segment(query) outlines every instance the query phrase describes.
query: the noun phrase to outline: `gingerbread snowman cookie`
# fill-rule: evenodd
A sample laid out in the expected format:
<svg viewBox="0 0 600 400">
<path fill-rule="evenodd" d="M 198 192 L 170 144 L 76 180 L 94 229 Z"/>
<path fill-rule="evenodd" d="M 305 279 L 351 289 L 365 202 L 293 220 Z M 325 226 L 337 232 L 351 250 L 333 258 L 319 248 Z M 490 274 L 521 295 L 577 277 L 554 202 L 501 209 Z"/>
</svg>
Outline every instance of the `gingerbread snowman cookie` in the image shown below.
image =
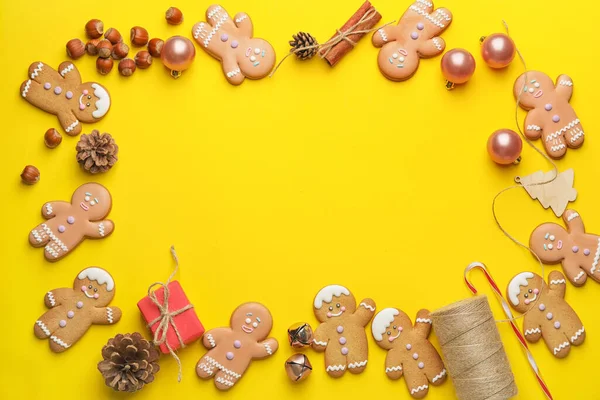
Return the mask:
<svg viewBox="0 0 600 400">
<path fill-rule="evenodd" d="M 545 283 L 542 277 L 531 272 L 524 272 L 517 275 L 510 282 L 507 289 L 507 295 L 512 307 L 517 311 L 523 314 L 523 331 L 526 339 L 533 344 L 543 338 L 548 348 L 556 358 L 564 358 L 569 354 L 571 345 L 579 345 L 584 342 L 586 334 L 581 321 L 575 312 L 564 299 L 566 287 L 566 282 L 563 274 L 557 271 L 552 271 L 548 277 L 549 286 Z"/>
<path fill-rule="evenodd" d="M 57 116 L 61 125 L 68 135 L 77 135 L 83 130 L 80 122 L 89 123 L 97 122 L 107 114 L 111 104 L 109 93 L 104 87 L 95 82 L 87 82 L 83 83 L 78 70 L 71 62 L 62 62 L 57 71 L 42 62 L 36 62 L 30 65 L 28 72 L 30 79 L 22 83 L 20 90 L 21 96 L 31 104 L 47 112 Z"/>
<path fill-rule="evenodd" d="M 42 207 L 42 215 L 47 221 L 34 228 L 29 234 L 29 243 L 34 247 L 44 247 L 44 257 L 50 261 L 56 261 L 70 253 L 76 246 L 86 238 L 100 239 L 108 236 L 114 231 L 114 222 L 104 219 L 110 212 L 112 205 L 111 195 L 105 187 L 97 183 L 86 183 L 78 188 L 74 193 L 70 202 L 60 201 L 53 201 L 45 203 Z"/>
<path fill-rule="evenodd" d="M 395 81 L 402 81 L 408 79 L 417 71 L 421 58 L 429 58 L 441 54 L 445 48 L 445 41 L 439 36 L 450 24 L 452 20 L 452 13 L 447 8 L 439 8 L 434 11 L 434 6 L 432 2 L 425 0 L 417 0 L 405 12 L 396 26 L 387 26 L 380 29 L 373 35 L 372 42 L 375 47 L 381 48 L 378 58 L 378 64 L 381 72 L 389 79 Z"/>
<path fill-rule="evenodd" d="M 427 395 L 430 385 L 440 385 L 446 380 L 447 374 L 440 356 L 428 339 L 431 329 L 432 321 L 427 310 L 420 310 L 417 314 L 414 327 L 409 317 L 403 312 L 395 308 L 386 308 L 378 313 L 375 317 L 372 324 L 372 334 L 379 347 L 388 351 L 385 364 L 385 372 L 390 379 L 397 380 L 404 375 L 408 390 L 413 398 L 423 398 Z"/>
<path fill-rule="evenodd" d="M 43 314 L 34 324 L 34 333 L 37 338 L 44 339 L 48 338 L 50 349 L 58 353 L 66 351 L 82 337 L 92 324 L 113 324 L 119 321 L 122 314 L 120 309 L 116 307 L 108 307 L 115 294 L 115 286 L 114 281 L 110 274 L 102 268 L 90 267 L 82 271 L 77 275 L 72 288 L 61 288 L 48 291 L 44 298 L 44 303 L 50 310 Z"/>
<path fill-rule="evenodd" d="M 357 308 L 355 298 L 347 288 L 339 285 L 329 285 L 320 290 L 314 299 L 313 310 L 317 319 L 321 323 L 315 331 L 312 346 L 316 351 L 325 351 L 325 358 L 326 372 L 333 377 L 341 377 L 347 370 L 355 374 L 361 373 L 365 370 L 368 360 L 368 345 L 365 328 L 374 315 L 376 305 L 374 301 L 368 298 L 361 301 Z"/>
<path fill-rule="evenodd" d="M 562 217 L 568 229 L 554 223 L 546 223 L 539 226 L 532 232 L 530 239 L 530 247 L 544 264 L 556 264 L 561 263 L 568 280 L 575 286 L 581 286 L 585 284 L 588 276 L 595 281 L 600 282 L 600 236 L 586 233 L 583 222 L 579 214 L 573 210 L 566 210 Z"/>
<path fill-rule="evenodd" d="M 273 322 L 271 314 L 266 307 L 258 303 L 246 303 L 239 306 L 233 313 L 230 320 L 230 327 L 213 329 L 205 333 L 202 340 L 205 347 L 210 349 L 198 362 L 196 367 L 197 375 L 202 379 L 214 378 L 215 386 L 221 390 L 229 390 L 238 381 L 254 359 L 264 359 L 276 352 L 278 348 L 278 341 L 273 338 L 268 338 Z"/>
<path fill-rule="evenodd" d="M 579 119 L 569 102 L 573 92 L 573 81 L 568 75 L 560 75 L 554 84 L 550 77 L 542 72 L 536 71 L 527 71 L 516 79 L 513 89 L 515 99 L 519 99 L 519 105 L 528 112 L 524 125 L 524 134 L 531 140 L 542 139 L 547 154 L 554 159 L 560 159 L 566 154 L 567 148 L 578 148 L 584 143 L 584 132 Z"/>
<path fill-rule="evenodd" d="M 192 35 L 202 49 L 221 62 L 224 74 L 229 82 L 234 85 L 240 85 L 246 77 L 252 79 L 260 79 L 266 77 L 273 68 L 275 61 L 275 53 L 273 47 L 265 40 L 253 37 L 253 24 L 249 16 L 245 13 L 238 13 L 232 19 L 220 5 L 211 5 L 206 12 L 206 22 L 198 22 L 193 26 Z"/>
</svg>

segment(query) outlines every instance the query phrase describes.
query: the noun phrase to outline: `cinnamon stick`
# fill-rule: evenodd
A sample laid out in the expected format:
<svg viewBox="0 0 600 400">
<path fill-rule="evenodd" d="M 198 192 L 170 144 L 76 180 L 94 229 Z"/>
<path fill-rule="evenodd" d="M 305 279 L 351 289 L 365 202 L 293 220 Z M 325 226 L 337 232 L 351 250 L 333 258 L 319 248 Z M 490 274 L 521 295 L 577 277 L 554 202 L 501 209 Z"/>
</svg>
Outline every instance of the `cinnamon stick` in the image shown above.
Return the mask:
<svg viewBox="0 0 600 400">
<path fill-rule="evenodd" d="M 382 17 L 372 5 L 369 1 L 365 1 L 363 5 L 352 16 L 332 37 L 330 41 L 335 39 L 358 23 L 368 13 L 373 13 L 374 15 L 367 20 L 357 25 L 351 32 L 361 32 L 354 34 L 351 33 L 345 37 L 349 40 L 343 39 L 337 44 L 330 48 L 322 48 L 319 53 L 333 68 L 344 56 L 354 48 L 353 42 L 355 45 L 366 33 L 361 31 L 370 30 L 380 21 Z"/>
</svg>

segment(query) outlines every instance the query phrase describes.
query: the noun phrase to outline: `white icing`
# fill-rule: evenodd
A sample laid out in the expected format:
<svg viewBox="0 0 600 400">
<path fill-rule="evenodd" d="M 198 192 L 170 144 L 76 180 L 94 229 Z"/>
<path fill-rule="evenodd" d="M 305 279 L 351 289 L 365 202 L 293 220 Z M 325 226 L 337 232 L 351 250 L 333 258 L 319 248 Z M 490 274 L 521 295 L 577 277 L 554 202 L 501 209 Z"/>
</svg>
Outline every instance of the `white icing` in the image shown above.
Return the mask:
<svg viewBox="0 0 600 400">
<path fill-rule="evenodd" d="M 68 133 L 74 130 L 75 128 L 79 123 L 79 121 L 77 120 L 75 121 L 67 127 L 65 129 L 66 132 Z"/>
<path fill-rule="evenodd" d="M 372 312 L 376 311 L 375 310 L 375 308 L 363 302 L 359 304 L 361 305 L 359 306 L 361 306 L 371 311 Z"/>
<path fill-rule="evenodd" d="M 264 343 L 265 350 L 266 350 L 268 355 L 272 355 L 273 353 L 271 348 L 269 344 L 268 343 Z"/>
<path fill-rule="evenodd" d="M 372 325 L 372 335 L 376 341 L 383 341 L 383 335 L 388 327 L 390 326 L 393 321 L 395 316 L 399 315 L 399 311 L 394 308 L 385 308 L 376 315 L 373 320 Z"/>
<path fill-rule="evenodd" d="M 103 222 L 101 222 L 100 224 L 99 222 L 98 231 L 100 236 L 103 237 L 105 236 L 105 230 Z"/>
<path fill-rule="evenodd" d="M 53 294 L 50 290 L 47 294 L 49 301 L 52 307 L 54 307 L 56 304 L 56 302 Z"/>
<path fill-rule="evenodd" d="M 596 250 L 595 257 L 593 261 L 592 267 L 590 271 L 591 274 L 594 274 L 600 260 L 600 238 L 598 238 L 598 246 Z"/>
<path fill-rule="evenodd" d="M 416 321 L 418 323 L 425 323 L 432 324 L 432 320 L 431 319 L 423 318 L 417 318 Z"/>
<path fill-rule="evenodd" d="M 207 339 L 209 342 L 212 348 L 214 348 L 216 345 L 216 343 L 212 335 L 212 334 L 208 333 L 210 334 L 207 334 Z"/>
<path fill-rule="evenodd" d="M 315 339 L 314 338 L 313 343 L 314 343 L 320 346 L 327 346 L 327 342 L 319 341 Z"/>
<path fill-rule="evenodd" d="M 95 267 L 91 267 L 84 270 L 78 275 L 78 279 L 84 279 L 86 278 L 90 280 L 98 282 L 101 285 L 106 283 L 107 287 L 107 291 L 112 291 L 114 288 L 114 283 L 113 279 L 110 274 L 106 271 L 100 268 Z"/>
<path fill-rule="evenodd" d="M 229 17 L 229 15 L 225 12 L 222 16 L 216 15 L 221 9 L 221 6 L 211 11 L 211 16 L 208 18 L 212 18 L 214 16 L 213 20 L 217 21 L 215 25 L 210 32 L 205 28 L 206 24 L 204 23 L 199 23 L 196 29 L 193 33 L 196 40 L 199 37 L 203 37 L 203 44 L 206 49 L 209 46 L 210 42 L 214 36 L 219 30 Z"/>
<path fill-rule="evenodd" d="M 208 13 L 207 18 L 210 19 L 222 10 L 222 7 L 220 6 L 216 6 L 215 8 Z"/>
<path fill-rule="evenodd" d="M 26 97 L 31 85 L 31 80 L 28 80 L 25 85 L 22 92 L 22 97 L 26 98 Z"/>
<path fill-rule="evenodd" d="M 65 348 L 66 349 L 70 347 L 69 345 L 59 338 L 55 336 L 51 336 L 50 339 L 59 345 Z"/>
<path fill-rule="evenodd" d="M 578 275 L 574 277 L 574 281 L 577 282 L 580 278 L 584 276 L 586 274 L 582 271 L 578 274 L 576 274 Z"/>
<path fill-rule="evenodd" d="M 364 360 L 364 361 L 352 363 L 348 364 L 348 368 L 351 369 L 353 369 L 363 367 L 367 365 L 368 360 Z"/>
<path fill-rule="evenodd" d="M 59 254 L 59 251 L 56 250 L 52 247 L 53 243 L 49 243 L 49 244 L 45 246 L 45 251 L 47 252 L 55 258 L 58 258 Z"/>
<path fill-rule="evenodd" d="M 40 243 L 42 242 L 42 237 L 41 239 L 40 235 L 37 230 L 32 230 L 32 234 L 37 242 Z"/>
<path fill-rule="evenodd" d="M 387 35 L 383 29 L 379 29 L 378 32 L 378 33 L 384 42 L 387 42 L 388 40 L 388 39 Z"/>
<path fill-rule="evenodd" d="M 551 279 L 550 284 L 566 284 L 565 279 L 561 279 L 557 280 L 552 280 Z"/>
<path fill-rule="evenodd" d="M 536 131 L 541 131 L 541 127 L 533 124 L 529 125 L 528 124 L 526 130 L 531 131 L 531 130 Z"/>
<path fill-rule="evenodd" d="M 411 390 L 411 395 L 412 395 L 420 391 L 428 389 L 428 385 L 421 385 L 423 386 L 418 386 L 418 387 Z"/>
<path fill-rule="evenodd" d="M 241 378 L 242 375 L 230 370 L 226 368 L 214 359 L 209 356 L 205 356 L 206 361 L 212 366 L 215 367 L 220 370 L 227 374 L 232 376 L 237 379 Z"/>
<path fill-rule="evenodd" d="M 66 74 L 74 70 L 74 66 L 73 64 L 69 64 L 69 65 L 62 70 L 61 69 L 60 75 L 64 77 Z"/>
<path fill-rule="evenodd" d="M 35 79 L 39 74 L 42 71 L 43 67 L 43 63 L 40 62 L 34 70 L 31 75 L 31 79 Z"/>
<path fill-rule="evenodd" d="M 249 17 L 245 14 L 241 16 L 234 21 L 239 24 L 240 23 L 248 18 Z"/>
<path fill-rule="evenodd" d="M 432 383 L 434 383 L 438 380 L 442 378 L 442 377 L 446 375 L 446 371 L 444 368 L 441 372 L 432 379 Z"/>
<path fill-rule="evenodd" d="M 96 110 L 92 112 L 92 116 L 98 119 L 103 117 L 107 113 L 110 106 L 110 97 L 107 91 L 103 87 L 96 83 L 92 83 L 92 88 L 94 88 L 94 94 L 99 100 L 95 104 Z"/>
<path fill-rule="evenodd" d="M 226 76 L 229 78 L 231 78 L 237 75 L 241 72 L 240 68 L 237 68 L 231 71 L 227 72 Z"/>
<path fill-rule="evenodd" d="M 107 307 L 107 319 L 110 324 L 114 323 L 113 322 L 113 312 L 111 308 L 109 307 Z"/>
<path fill-rule="evenodd" d="M 565 86 L 571 86 L 569 87 L 573 86 L 573 85 L 572 81 L 568 80 L 560 80 L 559 83 L 560 85 Z"/>
<path fill-rule="evenodd" d="M 319 291 L 314 300 L 314 306 L 316 309 L 320 309 L 324 302 L 331 303 L 333 296 L 339 297 L 343 294 L 349 296 L 350 294 L 349 290 L 342 286 L 338 285 L 331 285 L 325 287 Z"/>
<path fill-rule="evenodd" d="M 42 330 L 45 334 L 46 336 L 50 336 L 51 334 L 50 330 L 47 327 L 42 321 L 38 320 L 36 323 Z"/>
<path fill-rule="evenodd" d="M 326 372 L 335 371 L 341 371 L 345 370 L 346 367 L 347 366 L 339 364 L 341 365 L 337 365 L 327 366 L 326 371 Z"/>
<path fill-rule="evenodd" d="M 443 49 L 440 40 L 436 37 L 435 36 L 432 40 L 434 44 L 434 46 L 438 49 L 436 50 L 442 51 Z"/>
<path fill-rule="evenodd" d="M 214 370 L 207 365 L 208 364 L 200 363 L 197 367 L 201 369 L 210 375 L 212 375 L 213 371 Z"/>
<path fill-rule="evenodd" d="M 574 212 L 570 214 L 567 218 L 567 222 L 569 222 L 578 217 L 579 217 L 579 214 L 576 212 Z"/>
<path fill-rule="evenodd" d="M 42 224 L 42 228 L 47 235 L 51 238 L 54 243 L 50 243 L 47 247 L 52 245 L 53 244 L 54 244 L 64 251 L 64 252 L 68 252 L 68 249 L 66 245 L 57 237 L 56 236 L 46 224 Z"/>
<path fill-rule="evenodd" d="M 228 380 L 221 377 L 216 377 L 216 382 L 223 384 L 230 387 L 234 385 L 234 383 L 233 382 Z"/>
<path fill-rule="evenodd" d="M 551 134 L 546 137 L 546 142 L 556 139 L 564 133 L 576 126 L 576 125 L 580 123 L 580 121 L 577 117 L 576 119 L 572 121 L 568 124 L 559 130 Z"/>
<path fill-rule="evenodd" d="M 574 342 L 580 336 L 584 333 L 584 327 L 581 327 L 575 334 L 575 335 L 571 337 L 571 342 Z"/>
<path fill-rule="evenodd" d="M 386 373 L 391 372 L 402 371 L 402 367 L 400 366 L 396 366 L 392 367 L 386 367 L 385 371 Z"/>
<path fill-rule="evenodd" d="M 566 145 L 561 143 L 561 144 L 555 146 L 551 146 L 551 151 L 558 151 L 563 149 L 566 148 Z"/>
<path fill-rule="evenodd" d="M 576 134 L 572 134 L 571 140 L 570 138 L 571 143 L 573 143 L 580 139 L 583 135 L 584 137 L 584 131 L 579 128 L 576 128 Z"/>
<path fill-rule="evenodd" d="M 51 204 L 52 203 L 46 203 L 45 207 L 46 209 L 46 213 L 47 215 L 51 215 L 53 212 L 53 208 Z"/>
<path fill-rule="evenodd" d="M 562 343 L 557 347 L 553 349 L 553 354 L 555 355 L 562 350 L 570 346 L 570 344 L 569 342 L 566 342 Z"/>
<path fill-rule="evenodd" d="M 430 2 L 425 0 L 416 0 L 420 3 L 425 5 L 429 7 L 432 7 L 433 5 L 434 4 Z"/>
<path fill-rule="evenodd" d="M 541 332 L 540 328 L 535 328 L 531 329 L 527 329 L 525 332 L 525 336 L 533 334 L 541 334 Z"/>
<path fill-rule="evenodd" d="M 533 278 L 534 274 L 530 272 L 523 272 L 514 277 L 509 284 L 508 289 L 508 295 L 510 300 L 515 307 L 520 303 L 517 297 L 520 292 L 520 286 L 528 286 L 527 280 Z"/>
<path fill-rule="evenodd" d="M 429 14 L 421 5 L 416 5 L 414 4 L 409 7 L 409 9 L 423 16 L 432 23 L 437 26 L 441 28 L 445 27 L 444 21 L 450 21 L 451 17 L 442 10 L 438 8 L 433 14 Z"/>
</svg>

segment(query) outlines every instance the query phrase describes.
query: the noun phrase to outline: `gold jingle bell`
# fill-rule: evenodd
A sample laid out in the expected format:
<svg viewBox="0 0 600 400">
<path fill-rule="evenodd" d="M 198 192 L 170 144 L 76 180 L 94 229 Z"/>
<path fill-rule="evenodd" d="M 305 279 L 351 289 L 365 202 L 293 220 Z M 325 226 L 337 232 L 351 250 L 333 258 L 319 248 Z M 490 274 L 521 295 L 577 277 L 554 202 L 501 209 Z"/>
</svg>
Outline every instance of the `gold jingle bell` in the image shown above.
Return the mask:
<svg viewBox="0 0 600 400">
<path fill-rule="evenodd" d="M 301 322 L 292 325 L 288 330 L 288 339 L 291 347 L 297 348 L 301 348 L 306 346 L 310 346 L 313 340 L 313 331 L 311 327 L 308 323 Z"/>
<path fill-rule="evenodd" d="M 303 354 L 297 353 L 288 358 L 285 363 L 285 369 L 288 376 L 292 382 L 300 382 L 304 380 L 309 376 L 312 371 L 312 366 L 309 361 L 307 356 Z"/>
</svg>

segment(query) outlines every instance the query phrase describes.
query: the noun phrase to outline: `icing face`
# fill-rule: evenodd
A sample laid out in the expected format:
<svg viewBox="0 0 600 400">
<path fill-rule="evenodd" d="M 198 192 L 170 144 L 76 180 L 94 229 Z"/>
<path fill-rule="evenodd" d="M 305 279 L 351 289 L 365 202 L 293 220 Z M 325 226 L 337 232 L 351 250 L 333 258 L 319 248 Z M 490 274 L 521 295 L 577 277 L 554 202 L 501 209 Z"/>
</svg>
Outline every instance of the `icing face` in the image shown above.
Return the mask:
<svg viewBox="0 0 600 400">
<path fill-rule="evenodd" d="M 531 273 L 523 273 L 516 276 L 509 285 L 508 292 L 509 301 L 515 310 L 521 313 L 524 313 L 532 307 L 535 302 L 541 295 L 544 284 L 543 280 L 539 275 Z"/>
<path fill-rule="evenodd" d="M 353 295 L 348 291 L 349 295 L 343 294 L 343 293 L 338 296 L 333 295 L 330 302 L 323 301 L 322 305 L 320 309 L 314 308 L 315 315 L 320 322 L 324 322 L 330 320 L 335 320 L 344 316 L 352 314 L 356 309 L 356 301 Z"/>
<path fill-rule="evenodd" d="M 275 53 L 273 48 L 267 41 L 260 39 L 250 39 L 240 43 L 236 42 L 237 59 L 241 72 L 247 77 L 257 79 L 266 76 L 272 69 L 275 62 Z"/>
<path fill-rule="evenodd" d="M 383 46 L 378 55 L 378 65 L 382 66 L 384 65 L 387 67 L 381 71 L 392 80 L 403 80 L 408 78 L 415 73 L 419 65 L 420 60 L 418 55 L 415 50 L 408 50 L 399 42 L 391 42 Z"/>
<path fill-rule="evenodd" d="M 80 293 L 84 301 L 92 302 L 94 307 L 102 307 L 108 305 L 114 297 L 115 290 L 109 291 L 107 288 L 108 283 L 100 284 L 97 281 L 86 278 L 82 279 L 76 278 L 73 287 L 76 293 Z"/>
<path fill-rule="evenodd" d="M 266 339 L 272 327 L 272 317 L 269 311 L 263 305 L 256 303 L 247 303 L 238 307 L 232 314 L 230 323 L 232 330 L 243 333 L 249 336 L 254 340 L 259 341 Z"/>
<path fill-rule="evenodd" d="M 71 101 L 77 101 L 77 104 L 73 106 L 73 110 L 76 116 L 80 121 L 87 122 L 94 122 L 103 117 L 108 112 L 111 103 L 109 94 L 104 87 L 96 83 L 86 82 L 81 85 Z"/>
<path fill-rule="evenodd" d="M 379 346 L 387 350 L 391 349 L 402 342 L 402 338 L 407 332 L 411 330 L 412 326 L 410 319 L 404 312 L 397 309 L 388 308 L 383 310 L 377 314 L 372 323 L 372 331 L 374 339 Z"/>
<path fill-rule="evenodd" d="M 514 94 L 516 99 L 520 94 L 520 103 L 523 108 L 528 109 L 539 107 L 545 107 L 555 89 L 554 84 L 549 76 L 539 71 L 530 71 L 526 73 L 527 82 L 525 79 L 525 74 L 522 74 L 515 82 L 513 89 Z"/>
<path fill-rule="evenodd" d="M 543 224 L 534 230 L 530 238 L 530 247 L 538 256 L 543 261 L 547 263 L 560 263 L 564 258 L 564 251 L 570 248 L 568 233 L 560 225 L 554 224 Z"/>
<path fill-rule="evenodd" d="M 95 183 L 90 183 L 80 186 L 74 193 L 71 201 L 72 205 L 84 211 L 90 220 L 100 220 L 106 217 L 111 210 L 112 200 L 110 194 L 107 189 L 100 185 Z"/>
</svg>

